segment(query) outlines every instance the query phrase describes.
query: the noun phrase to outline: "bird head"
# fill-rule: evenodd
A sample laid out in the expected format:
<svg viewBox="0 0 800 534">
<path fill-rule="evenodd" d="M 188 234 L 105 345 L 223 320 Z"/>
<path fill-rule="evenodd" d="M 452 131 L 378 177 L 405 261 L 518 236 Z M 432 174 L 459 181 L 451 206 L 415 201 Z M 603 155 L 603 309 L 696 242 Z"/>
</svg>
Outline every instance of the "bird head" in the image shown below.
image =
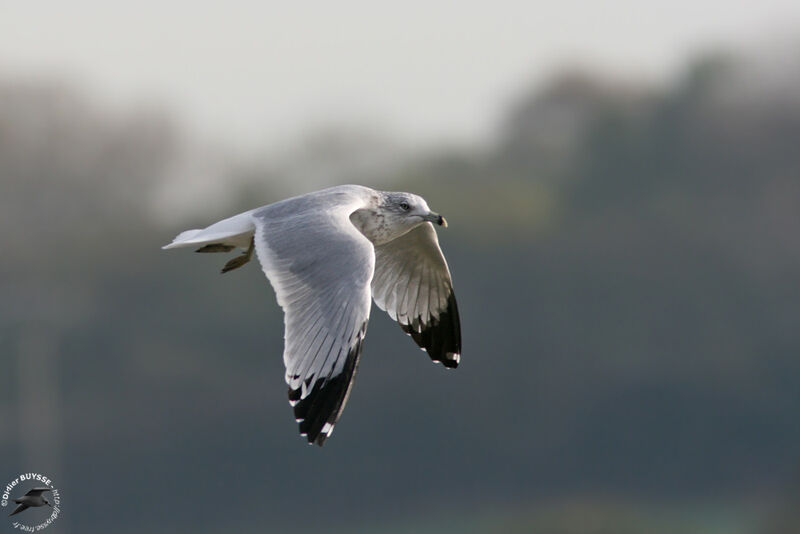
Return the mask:
<svg viewBox="0 0 800 534">
<path fill-rule="evenodd" d="M 404 229 L 404 233 L 425 222 L 431 222 L 440 226 L 447 227 L 447 223 L 443 216 L 431 210 L 423 198 L 415 194 L 403 192 L 392 192 L 384 194 L 381 212 L 390 222 L 392 226 Z"/>
</svg>

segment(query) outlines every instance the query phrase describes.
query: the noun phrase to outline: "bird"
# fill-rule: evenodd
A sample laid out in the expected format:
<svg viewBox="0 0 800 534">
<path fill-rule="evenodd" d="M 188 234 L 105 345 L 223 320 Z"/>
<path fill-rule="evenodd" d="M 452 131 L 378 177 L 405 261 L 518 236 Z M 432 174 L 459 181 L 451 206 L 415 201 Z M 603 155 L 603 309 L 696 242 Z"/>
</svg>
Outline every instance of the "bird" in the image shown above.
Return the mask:
<svg viewBox="0 0 800 534">
<path fill-rule="evenodd" d="M 423 197 L 407 192 L 386 192 L 359 185 L 340 185 L 275 202 L 228 218 L 201 229 L 186 230 L 162 248 L 199 247 L 195 252 L 208 253 L 227 252 L 240 247 L 244 252 L 227 262 L 221 271 L 225 274 L 250 262 L 254 251 L 284 313 L 284 344 L 283 359 L 289 399 L 301 434 L 311 444 L 322 446 L 332 432 L 348 400 L 358 366 L 373 299 L 377 307 L 388 313 L 432 360 L 451 370 L 459 365 L 461 352 L 461 324 L 450 271 L 439 245 L 434 225 L 447 228 L 446 218 L 430 209 Z"/>
<path fill-rule="evenodd" d="M 14 500 L 18 505 L 9 516 L 12 516 L 25 510 L 30 507 L 38 507 L 46 505 L 52 507 L 51 503 L 46 498 L 42 496 L 42 493 L 48 491 L 52 491 L 52 489 L 48 487 L 38 487 L 31 489 L 22 497 Z"/>
</svg>

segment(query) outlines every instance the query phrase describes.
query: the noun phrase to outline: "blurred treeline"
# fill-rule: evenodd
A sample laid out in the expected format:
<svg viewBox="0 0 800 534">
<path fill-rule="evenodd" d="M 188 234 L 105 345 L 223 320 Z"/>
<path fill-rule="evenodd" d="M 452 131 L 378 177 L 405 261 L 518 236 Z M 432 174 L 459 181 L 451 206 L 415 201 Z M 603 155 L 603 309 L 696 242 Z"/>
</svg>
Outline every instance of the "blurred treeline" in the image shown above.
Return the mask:
<svg viewBox="0 0 800 534">
<path fill-rule="evenodd" d="M 343 531 L 704 532 L 791 531 L 800 458 L 800 324 L 800 64 L 714 53 L 693 62 L 679 81 L 665 87 L 621 81 L 573 70 L 511 103 L 492 145 L 376 156 L 372 137 L 325 136 L 287 165 L 219 158 L 217 195 L 181 188 L 184 205 L 199 204 L 184 217 L 166 215 L 162 192 L 176 176 L 195 168 L 198 149 L 169 114 L 156 108 L 112 113 L 58 82 L 20 82 L 0 78 L 0 218 L 4 260 L 0 262 L 2 365 L 0 376 L 0 475 L 30 470 L 48 472 L 63 487 L 61 529 L 73 532 L 221 532 L 230 529 L 338 527 Z M 465 344 L 461 367 L 452 373 L 435 366 L 376 308 L 357 382 L 336 434 L 322 450 L 305 446 L 297 434 L 283 385 L 281 313 L 257 265 L 220 277 L 226 256 L 159 251 L 177 232 L 317 186 L 328 168 L 331 184 L 352 182 L 418 192 L 451 223 L 439 236 L 451 266 L 461 309 Z M 102 491 L 103 506 L 91 504 Z"/>
</svg>

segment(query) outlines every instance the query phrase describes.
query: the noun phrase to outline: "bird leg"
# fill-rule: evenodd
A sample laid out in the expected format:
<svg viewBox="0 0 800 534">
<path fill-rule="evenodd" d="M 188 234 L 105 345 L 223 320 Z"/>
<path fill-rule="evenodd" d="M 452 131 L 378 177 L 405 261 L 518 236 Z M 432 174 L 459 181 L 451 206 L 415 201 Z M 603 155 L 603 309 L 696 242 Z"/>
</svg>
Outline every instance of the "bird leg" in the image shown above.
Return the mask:
<svg viewBox="0 0 800 534">
<path fill-rule="evenodd" d="M 237 247 L 231 245 L 217 244 L 210 244 L 201 247 L 194 252 L 203 253 L 231 252 L 230 251 Z"/>
<path fill-rule="evenodd" d="M 226 263 L 221 272 L 221 273 L 225 273 L 238 268 L 242 266 L 250 261 L 252 257 L 254 249 L 254 238 L 251 238 L 251 242 L 249 248 L 242 254 L 232 259 Z"/>
</svg>

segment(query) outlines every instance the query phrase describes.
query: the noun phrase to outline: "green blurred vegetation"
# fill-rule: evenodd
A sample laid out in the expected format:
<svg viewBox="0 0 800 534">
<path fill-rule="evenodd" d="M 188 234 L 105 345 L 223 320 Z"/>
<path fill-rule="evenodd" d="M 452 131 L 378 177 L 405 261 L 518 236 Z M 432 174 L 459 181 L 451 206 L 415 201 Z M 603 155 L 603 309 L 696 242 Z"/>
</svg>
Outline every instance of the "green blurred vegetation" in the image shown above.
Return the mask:
<svg viewBox="0 0 800 534">
<path fill-rule="evenodd" d="M 392 164 L 335 173 L 335 180 L 418 192 L 451 223 L 439 237 L 452 269 L 464 327 L 463 366 L 449 374 L 433 366 L 385 316 L 375 312 L 353 395 L 334 437 L 322 450 L 307 448 L 297 436 L 283 386 L 281 314 L 259 268 L 218 276 L 224 256 L 159 251 L 178 231 L 281 198 L 286 190 L 310 183 L 263 163 L 237 162 L 222 173 L 231 184 L 227 199 L 195 193 L 200 208 L 185 221 L 166 224 L 154 197 L 191 151 L 179 125 L 158 109 L 111 116 L 59 83 L 21 84 L 0 78 L 0 217 L 5 261 L 0 262 L 2 364 L 0 379 L 0 476 L 25 468 L 50 472 L 64 485 L 63 527 L 73 532 L 154 532 L 313 528 L 398 532 L 791 532 L 796 520 L 800 456 L 800 331 L 797 311 L 800 300 L 800 98 L 800 63 L 776 80 L 769 64 L 713 54 L 694 63 L 675 87 L 646 87 L 569 72 L 512 104 L 494 143 L 480 150 L 449 148 L 394 159 Z M 43 337 L 55 347 L 57 418 L 49 458 L 29 458 L 18 440 L 20 404 L 46 386 L 18 381 L 26 340 Z M 84 506 L 107 483 L 114 482 L 102 508 Z M 339 151 L 367 150 L 345 142 Z"/>
</svg>

